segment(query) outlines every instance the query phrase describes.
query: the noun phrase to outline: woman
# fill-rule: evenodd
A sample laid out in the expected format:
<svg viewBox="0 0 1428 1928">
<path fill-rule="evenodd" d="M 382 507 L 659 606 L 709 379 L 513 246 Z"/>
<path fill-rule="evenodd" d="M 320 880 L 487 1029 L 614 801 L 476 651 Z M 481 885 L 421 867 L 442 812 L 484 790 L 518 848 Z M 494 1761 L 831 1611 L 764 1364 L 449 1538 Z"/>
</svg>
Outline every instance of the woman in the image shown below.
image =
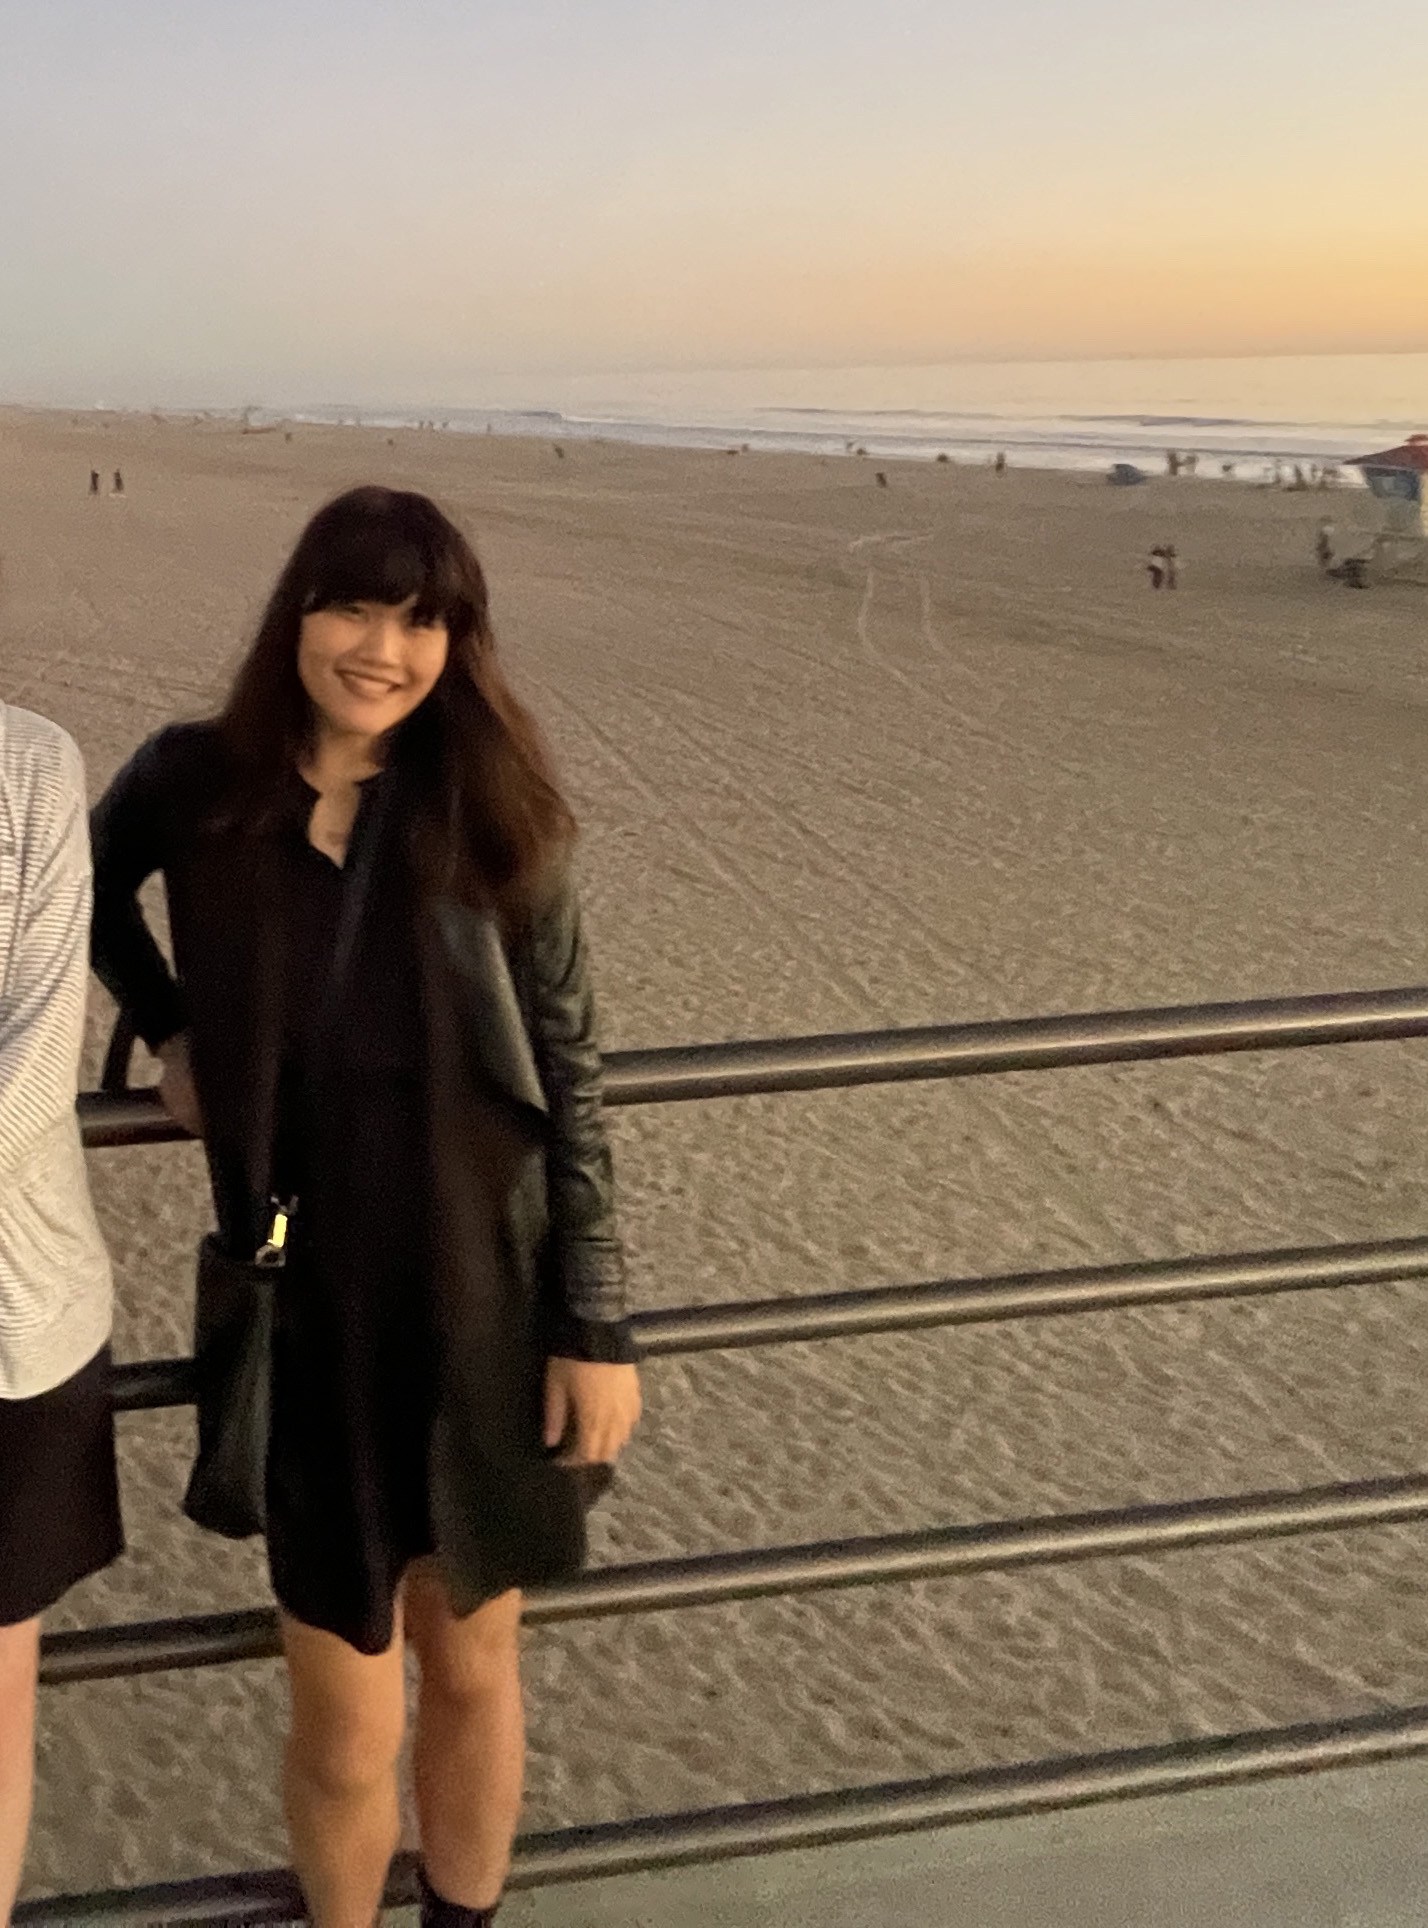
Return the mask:
<svg viewBox="0 0 1428 1928">
<path fill-rule="evenodd" d="M 90 903 L 90 858 L 85 820 L 85 780 L 79 752 L 67 734 L 46 719 L 0 702 L 0 1923 L 8 1922 L 20 1879 L 32 1804 L 33 1748 L 41 1617 L 70 1587 L 115 1559 L 123 1549 L 110 1386 L 111 1275 L 91 1204 L 75 1105 L 84 1024 Z"/>
<path fill-rule="evenodd" d="M 640 1393 L 628 1329 L 586 955 L 566 858 L 574 829 L 531 721 L 500 675 L 480 566 L 458 529 L 424 496 L 362 487 L 314 516 L 279 579 L 224 711 L 212 721 L 163 730 L 120 773 L 94 813 L 96 969 L 163 1063 L 162 1100 L 205 1143 L 221 1240 L 234 1256 L 252 1257 L 271 1230 L 276 1201 L 296 1200 L 279 1292 L 267 1474 L 267 1544 L 293 1698 L 284 1792 L 296 1866 L 317 1928 L 355 1928 L 374 1919 L 399 1829 L 395 1765 L 404 1726 L 402 1644 L 411 1641 L 422 1667 L 413 1756 L 422 1843 L 423 1921 L 453 1928 L 490 1921 L 504 1881 L 521 1793 L 523 1743 L 517 1645 L 521 1587 L 573 1573 L 584 1558 L 583 1502 L 637 1423 Z M 143 922 L 135 892 L 157 870 L 167 888 L 176 979 Z"/>
</svg>

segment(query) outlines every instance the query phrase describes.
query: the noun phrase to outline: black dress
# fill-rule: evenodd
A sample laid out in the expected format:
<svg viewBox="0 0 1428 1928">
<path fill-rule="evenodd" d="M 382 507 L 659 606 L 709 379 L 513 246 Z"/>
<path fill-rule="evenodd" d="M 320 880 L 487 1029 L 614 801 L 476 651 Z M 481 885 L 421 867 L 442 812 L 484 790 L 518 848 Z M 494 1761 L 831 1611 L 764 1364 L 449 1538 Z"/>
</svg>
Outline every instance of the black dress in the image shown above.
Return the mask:
<svg viewBox="0 0 1428 1928">
<path fill-rule="evenodd" d="M 371 1654 L 384 1651 L 393 1637 L 395 1590 L 409 1561 L 435 1551 L 427 1504 L 428 1445 L 435 1402 L 435 1348 L 430 1296 L 427 1137 L 413 893 L 395 853 L 377 852 L 339 1002 L 335 1007 L 330 973 L 343 900 L 362 839 L 374 835 L 381 777 L 365 784 L 345 871 L 306 840 L 315 792 L 300 784 L 282 838 L 285 1022 L 274 1173 L 276 1193 L 299 1200 L 280 1289 L 268 1479 L 268 1551 L 274 1592 L 286 1612 Z"/>
</svg>

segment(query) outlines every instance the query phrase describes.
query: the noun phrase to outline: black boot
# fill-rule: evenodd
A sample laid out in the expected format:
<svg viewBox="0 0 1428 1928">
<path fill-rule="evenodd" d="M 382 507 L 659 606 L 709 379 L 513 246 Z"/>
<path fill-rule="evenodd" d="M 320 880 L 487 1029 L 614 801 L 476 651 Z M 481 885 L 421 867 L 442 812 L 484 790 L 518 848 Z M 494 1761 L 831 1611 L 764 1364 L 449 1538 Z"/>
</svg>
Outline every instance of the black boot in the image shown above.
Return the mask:
<svg viewBox="0 0 1428 1928">
<path fill-rule="evenodd" d="M 421 1928 L 491 1928 L 496 1916 L 499 1903 L 485 1909 L 471 1909 L 449 1901 L 439 1895 L 431 1885 L 424 1868 L 419 1868 L 420 1912 Z"/>
</svg>

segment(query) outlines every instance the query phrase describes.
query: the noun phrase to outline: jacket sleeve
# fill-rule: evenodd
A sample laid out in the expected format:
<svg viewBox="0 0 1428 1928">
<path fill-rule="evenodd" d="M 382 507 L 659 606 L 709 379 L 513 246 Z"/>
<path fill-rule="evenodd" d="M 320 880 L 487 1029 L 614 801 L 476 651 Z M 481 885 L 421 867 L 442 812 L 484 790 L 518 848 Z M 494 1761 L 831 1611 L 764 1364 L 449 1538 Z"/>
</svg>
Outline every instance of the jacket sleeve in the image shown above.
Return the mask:
<svg viewBox="0 0 1428 1928">
<path fill-rule="evenodd" d="M 90 898 L 89 854 L 84 819 L 84 779 L 78 751 L 66 737 L 58 766 L 37 789 L 36 803 L 24 826 L 16 946 L 7 971 L 0 970 L 0 1181 L 18 1170 L 49 1133 L 73 1115 L 85 1010 L 85 948 Z"/>
<path fill-rule="evenodd" d="M 186 1027 L 183 995 L 142 913 L 137 896 L 146 879 L 165 866 L 175 816 L 164 779 L 166 731 L 146 742 L 113 780 L 90 816 L 94 877 L 94 913 L 91 952 L 94 971 L 122 1009 L 130 1015 L 140 1036 L 152 1051 Z"/>
<path fill-rule="evenodd" d="M 528 977 L 532 1043 L 548 1105 L 550 1126 L 546 1157 L 551 1220 L 549 1344 L 552 1355 L 623 1364 L 639 1357 L 626 1317 L 625 1262 L 615 1215 L 613 1163 L 602 1116 L 602 1076 L 594 998 L 577 894 L 569 877 L 560 879 L 533 920 L 528 937 Z"/>
</svg>

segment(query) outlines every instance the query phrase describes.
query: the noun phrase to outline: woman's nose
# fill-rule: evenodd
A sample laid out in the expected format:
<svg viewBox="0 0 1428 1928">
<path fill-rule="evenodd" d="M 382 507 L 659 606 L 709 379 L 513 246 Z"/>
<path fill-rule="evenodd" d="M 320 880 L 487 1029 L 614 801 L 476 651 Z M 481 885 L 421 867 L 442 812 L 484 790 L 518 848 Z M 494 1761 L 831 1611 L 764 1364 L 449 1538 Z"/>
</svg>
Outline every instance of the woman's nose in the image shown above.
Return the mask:
<svg viewBox="0 0 1428 1928">
<path fill-rule="evenodd" d="M 369 627 L 366 641 L 371 654 L 383 662 L 395 662 L 400 660 L 403 647 L 403 629 L 400 621 L 390 616 L 384 614 L 375 616 Z"/>
</svg>

